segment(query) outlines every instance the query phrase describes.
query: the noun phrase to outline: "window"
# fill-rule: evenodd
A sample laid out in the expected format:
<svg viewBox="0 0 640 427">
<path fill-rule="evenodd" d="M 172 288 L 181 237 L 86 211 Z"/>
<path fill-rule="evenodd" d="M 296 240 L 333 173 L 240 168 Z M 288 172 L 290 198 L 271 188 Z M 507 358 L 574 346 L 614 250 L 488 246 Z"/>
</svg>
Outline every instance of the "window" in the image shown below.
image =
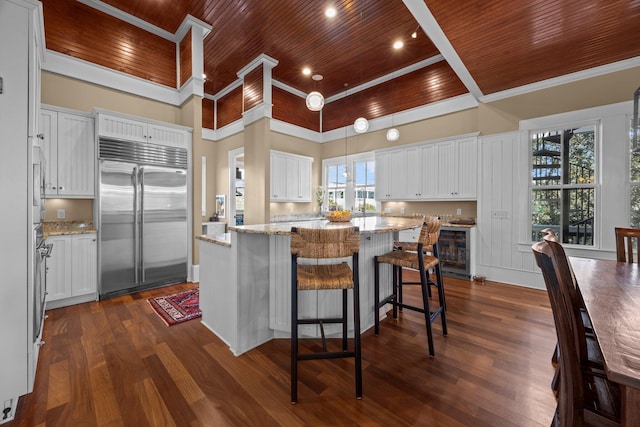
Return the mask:
<svg viewBox="0 0 640 427">
<path fill-rule="evenodd" d="M 354 189 L 354 206 L 356 210 L 364 212 L 373 212 L 377 211 L 375 196 L 375 160 L 366 160 L 364 161 L 356 161 L 354 169 L 355 170 Z"/>
<path fill-rule="evenodd" d="M 562 243 L 589 246 L 594 246 L 594 234 L 596 183 L 596 125 L 591 124 L 580 126 L 530 132 L 531 165 L 531 179 L 530 183 L 531 199 L 531 241 L 539 241 L 542 236 L 541 231 L 546 228 L 554 228 Z"/>
<path fill-rule="evenodd" d="M 330 211 L 337 210 L 357 210 L 362 211 L 364 206 L 365 212 L 375 212 L 379 210 L 379 203 L 375 198 L 375 162 L 373 152 L 358 155 L 323 160 L 323 180 L 326 191 L 326 205 Z"/>
<path fill-rule="evenodd" d="M 330 211 L 345 210 L 346 176 L 346 163 L 327 166 L 326 171 L 325 185 L 326 189 L 327 206 Z"/>
</svg>

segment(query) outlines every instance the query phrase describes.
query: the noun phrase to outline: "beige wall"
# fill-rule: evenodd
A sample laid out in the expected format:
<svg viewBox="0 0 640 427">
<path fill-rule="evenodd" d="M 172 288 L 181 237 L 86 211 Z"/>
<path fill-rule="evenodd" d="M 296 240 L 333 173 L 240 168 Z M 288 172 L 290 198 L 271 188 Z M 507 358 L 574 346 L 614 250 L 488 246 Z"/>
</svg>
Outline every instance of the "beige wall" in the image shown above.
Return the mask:
<svg viewBox="0 0 640 427">
<path fill-rule="evenodd" d="M 93 199 L 46 199 L 45 206 L 45 221 L 58 221 L 57 214 L 57 210 L 65 210 L 65 220 L 82 221 L 93 221 Z"/>
<path fill-rule="evenodd" d="M 312 180 L 314 188 L 320 182 L 322 159 L 370 151 L 390 146 L 384 135 L 387 129 L 347 138 L 331 142 L 320 144 L 269 131 L 268 119 L 260 120 L 248 126 L 243 133 L 215 142 L 201 140 L 201 103 L 199 98 L 193 98 L 180 108 L 133 95 L 51 73 L 42 72 L 42 103 L 88 112 L 100 108 L 194 128 L 193 159 L 193 235 L 200 235 L 201 223 L 213 212 L 215 194 L 228 194 L 228 151 L 240 147 L 251 147 L 252 154 L 245 156 L 245 166 L 250 172 L 246 178 L 264 177 L 247 190 L 251 199 L 247 205 L 249 221 L 266 220 L 273 214 L 314 212 L 317 208 L 317 203 L 269 203 L 269 148 L 314 157 Z M 393 145 L 403 145 L 477 132 L 487 135 L 517 130 L 520 120 L 630 100 L 639 84 L 640 67 L 595 77 L 497 101 L 479 104 L 479 107 L 400 126 L 401 138 Z M 459 207 L 464 215 L 475 216 L 476 202 L 418 202 L 392 203 L 383 204 L 395 213 L 403 206 L 406 213 L 431 213 L 454 214 Z M 48 202 L 46 219 L 55 219 L 55 203 L 63 203 L 68 214 L 83 220 L 88 213 L 87 201 L 69 200 L 62 202 Z M 207 216 L 201 217 L 201 158 L 207 155 Z M 193 243 L 194 264 L 198 264 L 197 244 Z"/>
<path fill-rule="evenodd" d="M 41 103 L 87 112 L 91 112 L 94 108 L 98 108 L 181 125 L 180 108 L 167 104 L 78 80 L 56 74 L 42 71 Z"/>
</svg>

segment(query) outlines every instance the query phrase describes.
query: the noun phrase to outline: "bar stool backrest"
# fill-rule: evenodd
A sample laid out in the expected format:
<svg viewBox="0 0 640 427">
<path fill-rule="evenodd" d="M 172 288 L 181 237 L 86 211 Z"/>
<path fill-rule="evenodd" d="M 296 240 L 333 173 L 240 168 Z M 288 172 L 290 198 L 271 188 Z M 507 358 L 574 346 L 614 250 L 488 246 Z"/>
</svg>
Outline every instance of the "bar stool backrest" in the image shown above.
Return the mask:
<svg viewBox="0 0 640 427">
<path fill-rule="evenodd" d="M 419 235 L 418 242 L 423 244 L 423 251 L 428 252 L 433 252 L 433 247 L 437 244 L 440 232 L 441 223 L 439 219 L 435 218 L 427 218 L 423 224 Z"/>
<path fill-rule="evenodd" d="M 359 252 L 360 240 L 358 227 L 337 227 L 335 228 L 318 229 L 300 228 L 293 228 L 291 235 L 291 253 L 301 258 L 340 258 L 352 256 L 355 253 Z"/>
</svg>

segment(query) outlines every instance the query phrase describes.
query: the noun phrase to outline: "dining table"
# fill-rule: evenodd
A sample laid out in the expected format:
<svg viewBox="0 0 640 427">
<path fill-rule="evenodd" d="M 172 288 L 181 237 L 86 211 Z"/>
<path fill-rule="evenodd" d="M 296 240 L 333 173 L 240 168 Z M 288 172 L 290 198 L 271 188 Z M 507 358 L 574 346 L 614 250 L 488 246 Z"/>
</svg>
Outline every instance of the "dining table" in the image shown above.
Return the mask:
<svg viewBox="0 0 640 427">
<path fill-rule="evenodd" d="M 611 260 L 570 257 L 570 262 L 596 337 L 602 352 L 606 373 L 609 380 L 620 385 L 622 402 L 621 409 L 621 426 L 640 426 L 640 266 L 636 263 L 627 263 Z"/>
</svg>

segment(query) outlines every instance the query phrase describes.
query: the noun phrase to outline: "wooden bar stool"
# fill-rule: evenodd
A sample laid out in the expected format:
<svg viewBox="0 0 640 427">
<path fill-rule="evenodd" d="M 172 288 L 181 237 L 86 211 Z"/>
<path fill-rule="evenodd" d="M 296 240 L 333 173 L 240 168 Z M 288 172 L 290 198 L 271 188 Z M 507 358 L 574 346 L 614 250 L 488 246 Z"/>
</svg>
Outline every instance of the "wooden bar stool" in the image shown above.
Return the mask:
<svg viewBox="0 0 640 427">
<path fill-rule="evenodd" d="M 319 229 L 291 228 L 291 403 L 297 403 L 297 365 L 299 360 L 310 360 L 355 357 L 355 367 L 356 398 L 362 399 L 362 386 L 359 279 L 358 260 L 360 240 L 358 227 L 335 227 L 337 228 Z M 298 291 L 342 290 L 342 312 L 340 317 L 324 318 L 299 318 L 298 307 Z M 322 351 L 314 353 L 300 353 L 298 343 L 298 327 L 302 324 L 312 324 L 319 325 L 322 339 Z M 328 351 L 324 328 L 324 324 L 336 323 L 342 325 L 342 348 L 338 351 Z M 353 289 L 353 323 L 354 327 L 353 350 L 348 350 L 347 325 L 347 293 L 347 289 Z M 351 266 L 344 260 L 351 256 Z"/>
<path fill-rule="evenodd" d="M 443 335 L 447 336 L 446 311 L 446 306 L 443 280 L 438 257 L 438 249 L 437 244 L 440 228 L 440 220 L 432 219 L 423 223 L 418 241 L 414 247 L 410 245 L 396 245 L 396 250 L 383 255 L 374 256 L 375 278 L 374 293 L 375 305 L 375 334 L 379 335 L 379 308 L 391 303 L 393 307 L 393 318 L 398 319 L 398 309 L 404 308 L 423 313 L 425 317 L 426 329 L 430 356 L 435 356 L 432 329 L 432 322 L 441 317 Z M 393 269 L 392 294 L 380 300 L 379 270 L 382 263 L 391 264 Z M 402 287 L 409 284 L 420 284 L 422 293 L 423 307 L 412 306 L 404 303 L 402 297 Z M 408 268 L 418 271 L 420 278 L 420 282 L 409 282 L 402 279 L 402 268 Z M 434 311 L 430 310 L 429 301 L 431 285 L 437 289 L 439 306 Z M 435 271 L 435 281 L 431 280 L 429 270 Z"/>
</svg>

